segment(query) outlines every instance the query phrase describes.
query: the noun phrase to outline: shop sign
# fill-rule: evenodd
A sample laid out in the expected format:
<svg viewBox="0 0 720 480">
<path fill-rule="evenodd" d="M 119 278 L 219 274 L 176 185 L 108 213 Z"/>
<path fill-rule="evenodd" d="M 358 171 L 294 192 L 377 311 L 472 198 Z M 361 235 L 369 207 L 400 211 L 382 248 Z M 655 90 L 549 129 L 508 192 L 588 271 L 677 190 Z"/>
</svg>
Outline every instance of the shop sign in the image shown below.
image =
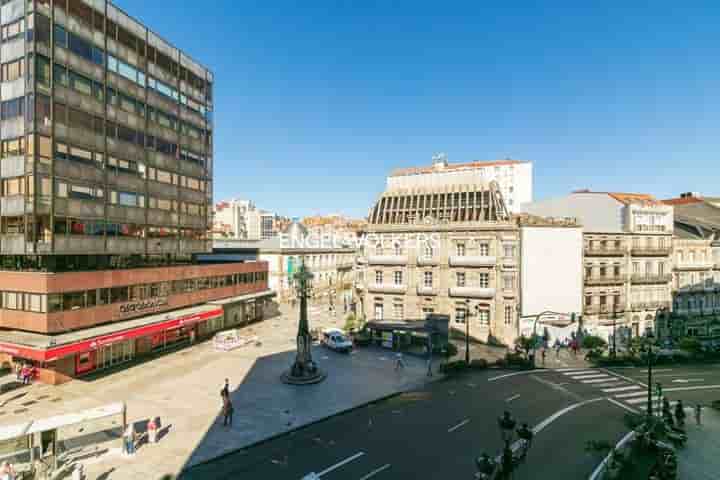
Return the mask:
<svg viewBox="0 0 720 480">
<path fill-rule="evenodd" d="M 159 311 L 159 310 L 168 305 L 168 301 L 167 297 L 159 297 L 157 298 L 121 304 L 119 307 L 119 312 L 120 316 L 127 316 Z"/>
</svg>

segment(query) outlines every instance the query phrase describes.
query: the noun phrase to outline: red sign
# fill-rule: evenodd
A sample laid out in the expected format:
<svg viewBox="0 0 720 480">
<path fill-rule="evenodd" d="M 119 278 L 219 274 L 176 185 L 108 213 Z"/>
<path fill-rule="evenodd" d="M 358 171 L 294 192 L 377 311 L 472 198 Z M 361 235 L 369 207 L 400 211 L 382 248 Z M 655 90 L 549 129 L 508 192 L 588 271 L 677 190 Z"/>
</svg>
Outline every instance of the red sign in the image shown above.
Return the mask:
<svg viewBox="0 0 720 480">
<path fill-rule="evenodd" d="M 51 361 L 74 354 L 91 351 L 113 343 L 145 336 L 165 330 L 208 320 L 222 315 L 224 311 L 220 308 L 213 310 L 190 315 L 159 323 L 143 326 L 123 332 L 101 336 L 71 344 L 49 348 L 45 350 L 4 343 L 0 343 L 0 352 L 7 353 L 19 357 L 41 361 Z"/>
</svg>

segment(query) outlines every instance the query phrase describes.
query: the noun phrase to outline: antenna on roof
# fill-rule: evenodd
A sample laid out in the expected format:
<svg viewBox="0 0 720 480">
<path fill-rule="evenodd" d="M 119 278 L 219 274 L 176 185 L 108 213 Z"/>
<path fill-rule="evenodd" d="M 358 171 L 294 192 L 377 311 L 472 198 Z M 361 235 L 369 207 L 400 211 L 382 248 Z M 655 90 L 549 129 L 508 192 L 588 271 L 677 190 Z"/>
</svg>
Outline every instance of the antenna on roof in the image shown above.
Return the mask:
<svg viewBox="0 0 720 480">
<path fill-rule="evenodd" d="M 448 166 L 448 158 L 447 154 L 441 152 L 441 153 L 434 154 L 432 157 L 432 162 L 434 167 L 440 169 L 445 167 Z"/>
</svg>

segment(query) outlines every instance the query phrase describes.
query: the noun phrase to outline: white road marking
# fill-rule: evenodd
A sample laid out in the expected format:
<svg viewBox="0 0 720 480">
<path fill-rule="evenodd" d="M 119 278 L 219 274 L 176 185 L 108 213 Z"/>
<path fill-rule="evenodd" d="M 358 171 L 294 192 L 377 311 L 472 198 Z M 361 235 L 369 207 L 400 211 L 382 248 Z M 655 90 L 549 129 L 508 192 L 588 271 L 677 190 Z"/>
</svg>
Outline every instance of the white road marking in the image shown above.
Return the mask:
<svg viewBox="0 0 720 480">
<path fill-rule="evenodd" d="M 391 467 L 391 464 L 387 464 L 383 466 L 378 468 L 377 469 L 372 471 L 366 475 L 360 478 L 360 480 L 367 480 L 372 477 L 381 472 Z"/>
<path fill-rule="evenodd" d="M 599 373 L 599 371 L 594 369 L 582 369 L 584 370 L 565 371 L 561 372 L 565 375 L 577 375 L 586 374 Z"/>
<path fill-rule="evenodd" d="M 696 390 L 717 389 L 720 389 L 720 385 L 708 385 L 706 386 L 698 386 L 682 387 L 664 388 L 663 391 L 664 392 L 687 391 Z"/>
<path fill-rule="evenodd" d="M 583 368 L 558 368 L 560 369 L 555 369 L 555 371 L 560 372 L 582 371 L 586 371 L 589 369 Z"/>
<path fill-rule="evenodd" d="M 620 385 L 622 381 L 620 379 L 616 379 L 614 380 L 609 380 L 605 383 L 600 383 L 592 385 L 593 387 L 602 388 L 611 387 Z"/>
<path fill-rule="evenodd" d="M 510 397 L 505 400 L 507 403 L 512 402 L 514 400 L 515 400 L 520 397 L 520 394 L 517 394 Z"/>
<path fill-rule="evenodd" d="M 536 434 L 540 433 L 541 431 L 549 425 L 555 420 L 561 416 L 575 409 L 585 405 L 599 401 L 603 400 L 605 398 L 601 397 L 573 404 L 555 413 L 534 427 L 533 428 L 533 432 Z"/>
<path fill-rule="evenodd" d="M 652 370 L 653 374 L 663 372 L 669 372 L 674 370 L 672 369 L 654 369 Z M 647 374 L 648 372 L 647 368 L 646 370 L 642 370 L 641 373 Z"/>
<path fill-rule="evenodd" d="M 587 380 L 591 379 L 606 378 L 604 379 L 610 378 L 610 376 L 606 374 L 591 374 L 589 375 L 573 376 L 569 377 L 574 380 Z"/>
<path fill-rule="evenodd" d="M 633 405 L 638 404 L 647 403 L 647 397 L 645 396 L 646 397 L 635 398 L 625 399 L 624 401 L 629 404 Z M 651 400 L 652 402 L 656 402 L 658 397 L 654 396 L 653 396 Z"/>
<path fill-rule="evenodd" d="M 619 394 L 614 396 L 616 398 L 628 398 L 637 397 L 645 395 L 646 397 L 647 391 L 645 390 L 640 390 L 642 391 L 637 391 L 630 393 Z"/>
<path fill-rule="evenodd" d="M 613 388 L 609 388 L 603 389 L 601 390 L 605 393 L 611 393 L 624 391 L 641 389 L 640 388 L 642 387 L 636 385 L 633 385 L 629 386 L 619 387 Z"/>
<path fill-rule="evenodd" d="M 496 381 L 497 380 L 511 377 L 519 375 L 535 374 L 540 373 L 545 373 L 553 371 L 551 370 L 537 369 L 539 370 L 529 370 L 511 373 L 489 378 L 488 382 Z"/>
<path fill-rule="evenodd" d="M 671 382 L 672 383 L 685 383 L 698 382 L 702 382 L 705 380 L 703 379 L 676 379 Z"/>
<path fill-rule="evenodd" d="M 607 397 L 607 400 L 616 405 L 632 413 L 640 413 L 639 411 L 620 402 L 610 397 Z"/>
<path fill-rule="evenodd" d="M 604 470 L 605 465 L 609 462 L 610 456 L 613 452 L 610 452 L 596 468 L 593 472 L 589 478 L 589 480 L 596 480 L 600 478 Z M 622 446 L 630 440 L 635 437 L 635 433 L 636 432 L 632 431 L 627 434 L 619 441 L 615 447 L 615 450 L 620 450 Z"/>
<path fill-rule="evenodd" d="M 366 454 L 363 452 L 358 452 L 358 453 L 341 461 L 336 464 L 331 466 L 317 474 L 318 477 L 321 477 L 326 474 L 346 464 L 359 458 Z"/>
<path fill-rule="evenodd" d="M 599 384 L 606 383 L 618 382 L 622 381 L 619 379 L 610 379 L 612 378 L 606 376 L 605 378 L 599 378 L 586 380 L 582 380 L 581 383 L 590 384 Z"/>
<path fill-rule="evenodd" d="M 620 374 L 616 372 L 612 372 L 606 369 L 602 370 L 607 373 L 616 377 L 622 378 L 622 379 L 627 381 L 628 382 L 637 384 L 647 388 L 647 385 L 643 383 L 633 379 Z"/>
<path fill-rule="evenodd" d="M 470 421 L 470 419 L 466 419 L 464 420 L 458 424 L 448 429 L 448 433 L 450 433 L 456 430 L 469 423 Z"/>
</svg>

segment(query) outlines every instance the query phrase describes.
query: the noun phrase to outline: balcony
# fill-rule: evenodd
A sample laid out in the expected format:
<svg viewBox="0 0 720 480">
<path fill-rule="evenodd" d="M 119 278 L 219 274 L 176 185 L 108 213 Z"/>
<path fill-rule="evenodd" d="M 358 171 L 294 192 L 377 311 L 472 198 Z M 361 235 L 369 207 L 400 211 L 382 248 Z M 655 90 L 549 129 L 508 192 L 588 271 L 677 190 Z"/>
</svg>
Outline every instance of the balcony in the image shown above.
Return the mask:
<svg viewBox="0 0 720 480">
<path fill-rule="evenodd" d="M 631 256 L 666 256 L 670 255 L 671 251 L 671 247 L 657 247 L 639 246 L 637 247 L 633 246 L 631 252 Z"/>
<path fill-rule="evenodd" d="M 55 198 L 55 214 L 77 218 L 99 218 L 104 217 L 104 204 L 102 201 L 94 200 L 86 200 L 59 198 Z"/>
<path fill-rule="evenodd" d="M 100 254 L 105 252 L 105 238 L 101 236 L 71 235 L 58 235 L 54 237 L 54 252 L 59 254 L 63 253 L 90 254 Z"/>
<path fill-rule="evenodd" d="M 478 298 L 491 299 L 495 297 L 495 288 L 469 287 L 465 286 L 461 287 L 457 287 L 451 287 L 449 290 L 449 294 L 451 297 Z"/>
<path fill-rule="evenodd" d="M 635 302 L 631 304 L 631 308 L 633 311 L 646 310 L 655 310 L 663 308 L 670 308 L 670 302 L 666 301 L 655 301 L 653 302 Z"/>
<path fill-rule="evenodd" d="M 211 250 L 205 240 L 189 239 L 180 239 L 180 253 L 196 253 L 207 252 Z"/>
<path fill-rule="evenodd" d="M 622 310 L 621 304 L 615 304 L 613 309 L 613 304 L 595 304 L 591 305 L 585 305 L 583 309 L 584 313 L 589 314 L 612 313 L 613 311 L 618 312 L 618 316 Z"/>
<path fill-rule="evenodd" d="M 178 240 L 175 238 L 149 238 L 147 241 L 147 253 L 176 253 L 178 250 Z"/>
<path fill-rule="evenodd" d="M 434 296 L 438 293 L 436 288 L 431 286 L 419 286 L 421 285 L 417 286 L 417 295 Z"/>
<path fill-rule="evenodd" d="M 631 283 L 636 284 L 652 284 L 667 283 L 672 280 L 672 275 L 632 275 L 631 279 Z"/>
<path fill-rule="evenodd" d="M 503 257 L 501 262 L 503 266 L 504 267 L 508 267 L 512 268 L 517 267 L 518 263 L 517 258 L 515 257 Z"/>
<path fill-rule="evenodd" d="M 619 275 L 621 276 L 593 276 L 585 278 L 585 285 L 612 285 L 625 283 L 627 280 L 627 276 Z"/>
<path fill-rule="evenodd" d="M 492 266 L 496 265 L 496 257 L 492 256 L 472 256 L 474 255 L 466 256 L 461 256 L 453 255 L 449 257 L 449 265 L 452 267 L 475 267 Z"/>
<path fill-rule="evenodd" d="M 624 256 L 626 253 L 626 249 L 621 248 L 609 247 L 585 247 L 585 256 L 598 256 L 605 257 Z"/>
<path fill-rule="evenodd" d="M 70 160 L 60 159 L 56 159 L 54 163 L 55 169 L 55 175 L 69 179 L 77 179 L 92 183 L 105 183 L 104 172 L 99 168 L 101 165 Z M 110 175 L 109 179 L 113 177 Z"/>
<path fill-rule="evenodd" d="M 20 176 L 26 174 L 25 167 L 25 156 L 13 156 L 11 157 L 7 157 L 1 160 L 0 161 L 0 176 L 3 178 L 10 178 Z"/>
<path fill-rule="evenodd" d="M 417 259 L 417 265 L 422 266 L 434 266 L 439 265 L 439 258 L 435 256 L 418 256 Z"/>
<path fill-rule="evenodd" d="M 4 216 L 21 216 L 27 213 L 32 213 L 33 202 L 32 201 L 32 197 L 27 198 L 23 195 L 15 195 L 0 198 L 0 213 Z"/>
<path fill-rule="evenodd" d="M 404 255 L 368 255 L 368 263 L 371 265 L 403 265 L 407 264 L 408 257 Z"/>
<path fill-rule="evenodd" d="M 714 263 L 711 261 L 704 261 L 700 262 L 687 263 L 687 262 L 676 264 L 675 267 L 676 270 L 684 271 L 703 270 L 708 270 L 714 268 Z"/>
<path fill-rule="evenodd" d="M 107 244 L 108 252 L 119 254 L 145 254 L 145 241 L 143 238 L 123 237 L 115 237 L 109 236 L 107 239 Z"/>
<path fill-rule="evenodd" d="M 369 292 L 384 293 L 406 293 L 407 286 L 403 284 L 368 284 L 367 288 Z"/>
<path fill-rule="evenodd" d="M 0 251 L 4 254 L 22 254 L 26 253 L 26 243 L 24 234 L 5 234 L 0 237 Z"/>
</svg>

